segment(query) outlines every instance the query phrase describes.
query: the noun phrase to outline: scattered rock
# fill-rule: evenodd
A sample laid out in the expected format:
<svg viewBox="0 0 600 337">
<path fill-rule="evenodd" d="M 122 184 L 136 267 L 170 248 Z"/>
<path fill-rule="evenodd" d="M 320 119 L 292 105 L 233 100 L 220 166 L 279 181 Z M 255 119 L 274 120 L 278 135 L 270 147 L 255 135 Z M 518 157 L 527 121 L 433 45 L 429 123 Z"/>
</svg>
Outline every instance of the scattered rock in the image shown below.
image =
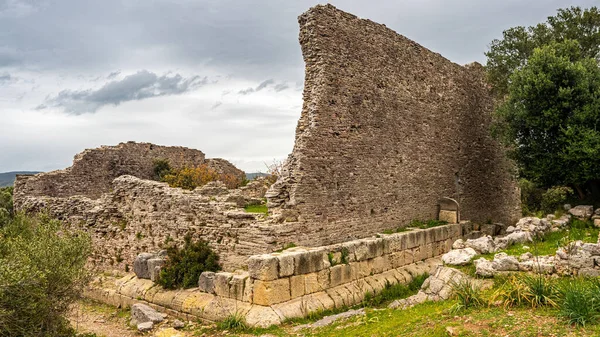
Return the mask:
<svg viewBox="0 0 600 337">
<path fill-rule="evenodd" d="M 149 322 L 156 323 L 162 322 L 165 318 L 167 314 L 160 313 L 147 305 L 140 303 L 136 303 L 131 306 L 131 314 L 132 320 L 137 324 Z"/>
<path fill-rule="evenodd" d="M 594 213 L 593 206 L 589 205 L 578 205 L 568 210 L 568 212 L 577 218 L 581 220 L 589 220 L 593 214 Z"/>
<path fill-rule="evenodd" d="M 152 330 L 154 326 L 154 323 L 151 321 L 147 321 L 149 322 L 145 322 L 137 324 L 137 330 L 141 332 L 147 332 Z"/>
<path fill-rule="evenodd" d="M 464 241 L 463 239 L 459 239 L 455 241 L 452 246 L 453 249 L 461 249 L 466 248 L 465 245 Z"/>
<path fill-rule="evenodd" d="M 176 329 L 181 329 L 185 327 L 185 323 L 181 321 L 176 319 L 173 323 L 173 327 Z"/>
<path fill-rule="evenodd" d="M 494 257 L 492 264 L 492 268 L 496 271 L 519 271 L 519 262 L 514 256 L 510 256 L 505 253 L 497 253 Z"/>
<path fill-rule="evenodd" d="M 563 207 L 564 210 L 567 211 L 568 211 L 572 208 L 570 204 L 564 204 Z"/>
<path fill-rule="evenodd" d="M 533 258 L 533 254 L 531 252 L 528 252 L 523 254 L 519 257 L 520 262 L 521 261 L 527 261 Z"/>
<path fill-rule="evenodd" d="M 484 258 L 480 258 L 480 259 L 474 261 L 474 264 L 476 268 L 476 274 L 483 277 L 493 277 L 496 273 L 493 267 L 493 263 Z"/>
<path fill-rule="evenodd" d="M 471 262 L 471 261 L 478 253 L 472 248 L 465 248 L 463 249 L 454 249 L 450 251 L 442 256 L 442 260 L 445 264 L 452 265 L 465 265 Z"/>
<path fill-rule="evenodd" d="M 492 237 L 488 235 L 475 239 L 470 239 L 465 242 L 465 246 L 472 248 L 477 252 L 481 254 L 485 254 L 494 252 L 496 250 L 496 246 L 494 241 Z"/>
</svg>

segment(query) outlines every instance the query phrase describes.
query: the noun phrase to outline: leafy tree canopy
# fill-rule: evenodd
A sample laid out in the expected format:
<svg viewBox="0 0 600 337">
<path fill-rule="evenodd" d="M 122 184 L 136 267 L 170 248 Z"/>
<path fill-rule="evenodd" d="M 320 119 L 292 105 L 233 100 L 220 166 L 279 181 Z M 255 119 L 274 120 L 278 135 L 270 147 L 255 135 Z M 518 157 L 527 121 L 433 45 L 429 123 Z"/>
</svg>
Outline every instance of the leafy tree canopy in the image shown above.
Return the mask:
<svg viewBox="0 0 600 337">
<path fill-rule="evenodd" d="M 536 49 L 556 42 L 561 43 L 565 40 L 571 40 L 576 42 L 576 47 L 579 51 L 576 56 L 579 59 L 591 58 L 600 61 L 600 12 L 596 6 L 585 10 L 579 7 L 573 7 L 566 9 L 559 9 L 557 14 L 548 18 L 546 22 L 533 26 L 527 27 L 519 26 L 504 31 L 502 39 L 493 40 L 486 55 L 488 59 L 486 67 L 488 74 L 488 78 L 494 89 L 495 93 L 502 97 L 508 94 L 512 73 L 524 67 Z"/>
<path fill-rule="evenodd" d="M 578 41 L 566 40 L 534 49 L 526 64 L 513 72 L 510 79 L 506 98 L 497 109 L 495 131 L 509 148 L 509 155 L 517 162 L 521 177 L 529 179 L 542 186 L 548 187 L 556 185 L 572 185 L 577 188 L 585 182 L 600 178 L 600 69 L 597 59 L 584 56 L 585 52 Z"/>
</svg>

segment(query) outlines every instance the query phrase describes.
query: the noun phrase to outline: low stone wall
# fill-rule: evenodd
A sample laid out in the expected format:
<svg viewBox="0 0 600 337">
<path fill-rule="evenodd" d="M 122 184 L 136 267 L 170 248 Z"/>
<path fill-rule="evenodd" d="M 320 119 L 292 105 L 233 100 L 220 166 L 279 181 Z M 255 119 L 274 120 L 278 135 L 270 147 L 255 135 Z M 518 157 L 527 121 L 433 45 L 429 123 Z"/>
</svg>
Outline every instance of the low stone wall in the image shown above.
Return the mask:
<svg viewBox="0 0 600 337">
<path fill-rule="evenodd" d="M 280 323 L 286 319 L 305 316 L 312 312 L 357 304 L 363 299 L 366 293 L 376 293 L 382 290 L 386 284 L 409 283 L 415 276 L 425 273 L 430 273 L 442 262 L 436 257 L 450 250 L 454 241 L 461 237 L 461 225 L 453 224 L 422 230 L 417 230 L 352 241 L 329 246 L 313 248 L 291 248 L 282 252 L 251 256 L 248 261 L 247 269 L 234 272 L 202 273 L 199 282 L 199 288 L 175 291 L 165 291 L 151 281 L 129 276 L 117 281 L 113 289 L 89 290 L 86 296 L 114 305 L 128 305 L 142 301 L 168 313 L 172 310 L 179 315 L 187 315 L 211 321 L 221 320 L 234 313 L 242 314 L 249 325 L 266 326 Z"/>
</svg>

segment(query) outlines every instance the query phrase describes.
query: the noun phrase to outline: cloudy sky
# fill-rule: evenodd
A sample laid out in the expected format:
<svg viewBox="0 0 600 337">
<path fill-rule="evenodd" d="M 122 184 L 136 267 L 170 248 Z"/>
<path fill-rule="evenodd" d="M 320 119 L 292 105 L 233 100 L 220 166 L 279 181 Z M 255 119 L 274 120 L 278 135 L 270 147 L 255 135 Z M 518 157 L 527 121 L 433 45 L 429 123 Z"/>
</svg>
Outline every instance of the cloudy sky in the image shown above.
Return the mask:
<svg viewBox="0 0 600 337">
<path fill-rule="evenodd" d="M 265 170 L 265 163 L 284 158 L 292 150 L 296 123 L 302 109 L 303 65 L 298 39 L 297 16 L 319 1 L 288 0 L 0 0 L 0 172 L 16 170 L 52 170 L 69 166 L 75 154 L 85 149 L 132 140 L 167 145 L 180 145 L 202 150 L 209 157 L 223 157 L 248 172 Z M 597 4 L 597 0 L 419 0 L 387 1 L 342 0 L 331 2 L 341 9 L 381 23 L 460 64 L 476 61 L 485 62 L 484 52 L 492 39 L 500 37 L 503 30 L 516 25 L 529 25 L 543 21 L 558 8 L 576 5 L 587 7 Z"/>
</svg>

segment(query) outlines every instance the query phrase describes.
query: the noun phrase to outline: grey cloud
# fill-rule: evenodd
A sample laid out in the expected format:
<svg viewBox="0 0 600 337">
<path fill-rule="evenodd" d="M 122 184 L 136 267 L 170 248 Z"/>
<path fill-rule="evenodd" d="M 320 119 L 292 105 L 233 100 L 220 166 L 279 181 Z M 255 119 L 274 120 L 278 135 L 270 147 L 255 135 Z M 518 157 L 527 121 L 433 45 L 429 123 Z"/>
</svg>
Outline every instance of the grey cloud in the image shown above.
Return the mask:
<svg viewBox="0 0 600 337">
<path fill-rule="evenodd" d="M 0 84 L 3 84 L 11 81 L 12 77 L 10 74 L 3 74 L 1 75 L 0 76 Z"/>
<path fill-rule="evenodd" d="M 280 83 L 274 86 L 274 88 L 275 92 L 279 92 L 284 90 L 290 87 L 289 86 L 287 83 Z"/>
<path fill-rule="evenodd" d="M 249 88 L 238 91 L 238 94 L 245 95 L 255 92 L 254 88 L 249 87 Z"/>
<path fill-rule="evenodd" d="M 260 91 L 272 85 L 275 84 L 273 88 L 275 92 L 279 92 L 288 88 L 290 87 L 285 83 L 274 84 L 276 83 L 273 79 L 267 79 L 254 88 L 250 87 L 249 88 L 238 91 L 238 94 L 243 95 L 247 95 L 256 92 Z"/>
<path fill-rule="evenodd" d="M 153 97 L 181 94 L 195 89 L 205 85 L 208 81 L 206 77 L 194 76 L 185 78 L 178 74 L 171 76 L 165 75 L 159 76 L 152 72 L 145 70 L 141 70 L 134 74 L 127 76 L 119 81 L 112 81 L 107 83 L 97 90 L 90 89 L 82 90 L 64 90 L 59 92 L 57 96 L 47 98 L 44 104 L 40 105 L 36 109 L 40 110 L 47 107 L 51 107 L 62 108 L 66 113 L 78 115 L 86 113 L 94 113 L 100 108 L 106 105 L 118 105 L 124 102 L 137 100 L 141 100 Z"/>
<path fill-rule="evenodd" d="M 262 82 L 256 87 L 255 91 L 259 91 L 274 83 L 274 81 L 273 79 L 269 79 Z"/>
<path fill-rule="evenodd" d="M 223 103 L 220 101 L 216 102 L 211 108 L 211 110 L 213 110 L 222 105 Z"/>
<path fill-rule="evenodd" d="M 111 72 L 106 78 L 109 80 L 113 79 L 119 75 L 120 73 L 121 75 L 121 71 L 114 71 L 116 72 Z"/>
</svg>

